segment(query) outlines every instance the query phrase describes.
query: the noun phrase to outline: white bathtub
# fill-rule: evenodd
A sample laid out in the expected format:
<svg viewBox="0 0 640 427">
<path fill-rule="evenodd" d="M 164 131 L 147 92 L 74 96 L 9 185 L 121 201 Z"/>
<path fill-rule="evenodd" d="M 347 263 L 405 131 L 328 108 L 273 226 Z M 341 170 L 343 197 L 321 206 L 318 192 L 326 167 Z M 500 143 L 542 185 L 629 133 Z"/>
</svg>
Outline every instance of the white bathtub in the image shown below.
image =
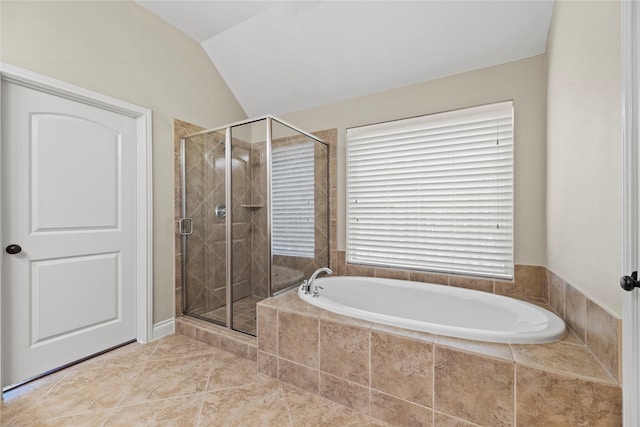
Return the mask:
<svg viewBox="0 0 640 427">
<path fill-rule="evenodd" d="M 565 334 L 565 324 L 558 316 L 536 305 L 503 296 L 461 288 L 393 279 L 339 276 L 316 279 L 316 284 L 322 287 L 319 297 L 315 298 L 299 289 L 299 296 L 311 304 L 336 313 L 383 324 L 440 335 L 489 342 L 521 344 L 550 342 L 561 339 Z"/>
</svg>

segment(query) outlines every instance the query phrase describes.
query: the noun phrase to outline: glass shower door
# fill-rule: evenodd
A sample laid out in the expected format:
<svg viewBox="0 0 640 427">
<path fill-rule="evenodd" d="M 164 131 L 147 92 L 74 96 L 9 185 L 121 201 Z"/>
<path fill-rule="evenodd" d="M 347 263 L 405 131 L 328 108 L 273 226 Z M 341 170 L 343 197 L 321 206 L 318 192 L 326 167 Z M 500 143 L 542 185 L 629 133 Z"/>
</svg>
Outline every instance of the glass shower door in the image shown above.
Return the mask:
<svg viewBox="0 0 640 427">
<path fill-rule="evenodd" d="M 256 303 L 268 297 L 269 275 L 269 252 L 267 218 L 267 196 L 265 139 L 266 133 L 266 119 L 231 127 L 231 192 L 230 196 L 231 212 L 231 228 L 232 244 L 230 249 L 231 271 L 231 295 L 230 302 L 232 309 L 231 327 L 235 330 L 252 335 L 256 335 Z"/>
<path fill-rule="evenodd" d="M 225 326 L 227 315 L 226 275 L 225 190 L 225 132 L 212 132 L 184 139 L 181 147 L 182 197 L 182 216 L 180 230 L 182 235 L 183 291 L 183 313 L 207 319 Z"/>
</svg>

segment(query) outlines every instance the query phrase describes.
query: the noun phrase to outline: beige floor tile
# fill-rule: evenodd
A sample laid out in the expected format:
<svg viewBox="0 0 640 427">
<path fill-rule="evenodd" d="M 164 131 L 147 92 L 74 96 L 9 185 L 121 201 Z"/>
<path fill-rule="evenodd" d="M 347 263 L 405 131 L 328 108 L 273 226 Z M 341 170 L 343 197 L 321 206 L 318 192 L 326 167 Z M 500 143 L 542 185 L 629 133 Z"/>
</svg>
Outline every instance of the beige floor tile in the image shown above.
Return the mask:
<svg viewBox="0 0 640 427">
<path fill-rule="evenodd" d="M 216 367 L 211 371 L 208 382 L 207 391 L 212 391 L 219 390 L 274 380 L 266 375 L 257 372 L 256 362 L 250 361 L 246 359 L 235 356 L 224 366 Z"/>
<path fill-rule="evenodd" d="M 149 362 L 132 384 L 120 404 L 131 404 L 164 399 L 177 396 L 205 392 L 209 375 L 216 361 L 214 354 L 202 354 L 194 356 L 153 361 Z"/>
<path fill-rule="evenodd" d="M 104 421 L 108 416 L 109 412 L 108 410 L 102 410 L 98 411 L 91 411 L 69 416 L 61 416 L 45 419 L 41 418 L 27 419 L 22 419 L 14 426 L 25 427 L 93 427 L 103 425 Z"/>
<path fill-rule="evenodd" d="M 70 373 L 53 386 L 50 391 L 43 396 L 32 406 L 23 412 L 18 419 L 18 426 L 25 422 L 39 421 L 64 416 L 69 416 L 90 411 L 98 411 L 114 407 L 129 388 L 133 380 L 140 371 L 140 366 L 104 366 L 100 371 L 95 367 L 84 372 Z"/>
<path fill-rule="evenodd" d="M 291 426 L 289 415 L 281 384 L 275 380 L 267 382 L 218 391 L 206 393 L 198 425 L 199 427 L 212 426 L 238 427 L 253 426 Z"/>
<path fill-rule="evenodd" d="M 53 386 L 69 373 L 69 369 L 60 371 L 31 382 L 7 392 L 3 396 L 4 400 L 0 405 L 0 426 L 8 425 L 11 420 L 18 416 L 36 403 L 36 401 L 52 389 Z"/>
<path fill-rule="evenodd" d="M 194 395 L 167 399 L 155 402 L 116 408 L 112 412 L 103 426 L 170 426 L 174 427 L 183 426 L 195 426 L 197 422 L 202 402 L 202 394 Z"/>
<path fill-rule="evenodd" d="M 146 344 L 142 344 L 137 342 L 131 343 L 104 354 L 98 357 L 91 359 L 86 362 L 88 364 L 95 363 L 124 364 L 129 365 L 137 363 L 144 363 L 149 360 L 156 349 L 159 341 L 155 341 Z"/>
<path fill-rule="evenodd" d="M 168 426 L 272 426 L 276 427 L 319 426 L 386 426 L 387 424 L 305 391 L 282 383 L 256 371 L 256 363 L 183 336 L 171 336 L 146 345 L 132 344 L 25 385 L 5 394 L 5 401 L 0 404 L 0 425 L 4 427 L 55 426 Z"/>
</svg>

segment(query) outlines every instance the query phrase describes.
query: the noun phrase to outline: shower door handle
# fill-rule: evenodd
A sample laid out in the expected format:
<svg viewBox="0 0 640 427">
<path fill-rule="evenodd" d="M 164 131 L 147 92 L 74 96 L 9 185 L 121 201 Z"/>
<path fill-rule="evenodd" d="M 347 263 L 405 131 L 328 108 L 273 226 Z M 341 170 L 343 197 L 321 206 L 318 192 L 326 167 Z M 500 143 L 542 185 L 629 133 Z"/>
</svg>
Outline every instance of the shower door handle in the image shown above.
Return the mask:
<svg viewBox="0 0 640 427">
<path fill-rule="evenodd" d="M 192 218 L 181 218 L 179 222 L 179 231 L 182 236 L 187 236 L 192 234 L 193 232 L 193 223 Z M 187 226 L 188 223 L 188 228 Z"/>
</svg>

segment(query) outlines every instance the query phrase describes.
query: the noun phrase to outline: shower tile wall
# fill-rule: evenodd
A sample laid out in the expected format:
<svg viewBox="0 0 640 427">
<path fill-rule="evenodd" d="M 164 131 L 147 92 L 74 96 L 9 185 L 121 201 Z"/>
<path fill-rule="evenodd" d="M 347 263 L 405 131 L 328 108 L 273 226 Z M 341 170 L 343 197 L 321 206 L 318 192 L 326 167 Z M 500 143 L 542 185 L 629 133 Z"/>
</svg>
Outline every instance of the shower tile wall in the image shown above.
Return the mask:
<svg viewBox="0 0 640 427">
<path fill-rule="evenodd" d="M 232 142 L 233 149 L 232 154 L 232 217 L 233 221 L 232 267 L 233 277 L 232 281 L 234 302 L 246 297 L 252 295 L 252 269 L 251 260 L 254 253 L 251 242 L 253 233 L 251 219 L 251 212 L 244 206 L 251 205 L 251 144 L 234 138 Z M 222 263 L 225 257 L 221 257 Z"/>
</svg>

